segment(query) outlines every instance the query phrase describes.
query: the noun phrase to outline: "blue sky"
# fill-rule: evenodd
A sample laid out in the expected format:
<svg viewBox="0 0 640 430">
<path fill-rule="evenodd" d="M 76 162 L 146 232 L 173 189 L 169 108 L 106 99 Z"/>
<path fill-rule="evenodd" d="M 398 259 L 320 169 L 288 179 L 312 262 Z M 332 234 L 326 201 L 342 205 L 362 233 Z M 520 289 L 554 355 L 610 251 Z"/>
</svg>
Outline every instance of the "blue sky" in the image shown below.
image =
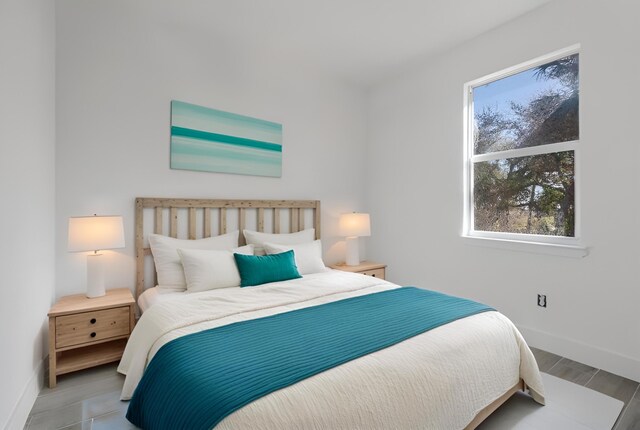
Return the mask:
<svg viewBox="0 0 640 430">
<path fill-rule="evenodd" d="M 562 85 L 557 80 L 537 79 L 535 76 L 535 68 L 533 68 L 472 89 L 473 91 L 474 112 L 480 112 L 486 107 L 491 107 L 500 111 L 506 115 L 510 115 L 511 111 L 510 106 L 510 101 L 514 101 L 521 104 L 526 104 L 539 93 L 551 89 L 561 89 Z"/>
</svg>

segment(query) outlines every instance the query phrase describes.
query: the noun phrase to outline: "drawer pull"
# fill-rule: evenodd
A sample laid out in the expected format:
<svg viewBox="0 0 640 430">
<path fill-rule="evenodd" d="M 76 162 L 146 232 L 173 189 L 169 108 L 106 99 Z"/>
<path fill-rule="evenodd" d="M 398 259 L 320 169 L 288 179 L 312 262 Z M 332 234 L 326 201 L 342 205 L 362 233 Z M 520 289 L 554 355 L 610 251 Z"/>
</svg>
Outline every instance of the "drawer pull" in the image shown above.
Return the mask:
<svg viewBox="0 0 640 430">
<path fill-rule="evenodd" d="M 90 321 L 91 324 L 95 324 L 96 323 L 96 319 L 94 318 L 93 317 Z"/>
<path fill-rule="evenodd" d="M 89 335 L 93 338 L 96 336 L 96 332 L 93 332 Z"/>
<path fill-rule="evenodd" d="M 375 277 L 376 277 L 376 274 L 375 273 L 370 276 Z"/>
</svg>

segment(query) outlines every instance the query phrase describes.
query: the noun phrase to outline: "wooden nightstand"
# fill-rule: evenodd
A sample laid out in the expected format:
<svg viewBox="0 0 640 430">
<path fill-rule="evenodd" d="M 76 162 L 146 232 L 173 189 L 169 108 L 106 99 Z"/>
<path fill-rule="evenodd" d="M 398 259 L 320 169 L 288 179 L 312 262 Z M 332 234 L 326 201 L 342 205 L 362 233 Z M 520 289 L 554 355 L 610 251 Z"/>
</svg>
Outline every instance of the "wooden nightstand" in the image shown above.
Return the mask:
<svg viewBox="0 0 640 430">
<path fill-rule="evenodd" d="M 129 288 L 107 290 L 105 296 L 90 299 L 81 294 L 64 297 L 54 304 L 49 313 L 49 388 L 56 387 L 56 376 L 79 370 L 119 360 L 122 356 L 127 340 L 135 324 L 135 302 Z"/>
<path fill-rule="evenodd" d="M 385 280 L 385 272 L 386 264 L 377 263 L 366 261 L 362 261 L 359 265 L 353 266 L 349 266 L 343 263 L 332 265 L 330 267 L 337 270 L 359 273 L 369 276 L 379 278 Z"/>
</svg>

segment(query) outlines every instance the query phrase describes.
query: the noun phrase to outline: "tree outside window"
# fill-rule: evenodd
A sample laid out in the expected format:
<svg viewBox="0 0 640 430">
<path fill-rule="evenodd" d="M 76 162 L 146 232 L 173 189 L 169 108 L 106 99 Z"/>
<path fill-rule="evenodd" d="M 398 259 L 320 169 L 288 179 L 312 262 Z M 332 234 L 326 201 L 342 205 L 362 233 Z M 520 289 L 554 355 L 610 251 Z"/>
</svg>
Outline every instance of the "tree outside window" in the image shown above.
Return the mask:
<svg viewBox="0 0 640 430">
<path fill-rule="evenodd" d="M 579 137 L 579 57 L 577 53 L 552 60 L 501 78 L 470 86 L 472 136 L 469 161 L 470 219 L 473 232 L 491 232 L 566 237 L 576 237 L 576 219 L 575 176 L 576 154 Z"/>
</svg>

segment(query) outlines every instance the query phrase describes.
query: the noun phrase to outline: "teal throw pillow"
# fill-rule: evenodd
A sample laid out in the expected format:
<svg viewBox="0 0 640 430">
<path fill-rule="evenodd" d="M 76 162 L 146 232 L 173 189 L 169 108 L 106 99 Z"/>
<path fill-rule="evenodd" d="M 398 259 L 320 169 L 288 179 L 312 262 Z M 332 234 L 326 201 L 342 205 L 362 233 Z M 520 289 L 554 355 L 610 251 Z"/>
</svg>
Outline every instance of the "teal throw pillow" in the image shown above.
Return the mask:
<svg viewBox="0 0 640 430">
<path fill-rule="evenodd" d="M 241 279 L 241 287 L 253 286 L 271 282 L 283 281 L 292 279 L 301 278 L 295 262 L 293 249 L 282 253 L 262 256 L 247 255 L 234 253 L 234 256 Z"/>
</svg>

